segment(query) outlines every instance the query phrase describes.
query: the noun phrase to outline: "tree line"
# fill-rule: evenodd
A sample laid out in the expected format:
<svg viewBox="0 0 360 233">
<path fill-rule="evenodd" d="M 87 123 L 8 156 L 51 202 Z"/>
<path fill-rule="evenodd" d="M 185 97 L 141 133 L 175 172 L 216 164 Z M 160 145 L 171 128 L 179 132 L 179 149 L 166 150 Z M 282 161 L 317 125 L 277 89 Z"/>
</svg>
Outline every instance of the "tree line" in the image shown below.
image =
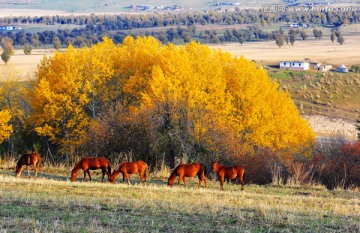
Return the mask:
<svg viewBox="0 0 360 233">
<path fill-rule="evenodd" d="M 0 24 L 49 24 L 47 25 L 58 24 L 91 25 L 95 26 L 99 24 L 108 30 L 128 30 L 140 28 L 176 26 L 204 25 L 209 24 L 222 24 L 226 25 L 258 23 L 267 24 L 275 24 L 281 22 L 288 22 L 338 25 L 342 23 L 355 23 L 359 22 L 359 11 L 341 12 L 285 12 L 281 14 L 268 12 L 264 12 L 256 9 L 243 9 L 235 8 L 235 11 L 217 12 L 213 10 L 206 12 L 194 12 L 178 13 L 135 15 L 92 15 L 48 16 L 13 16 L 0 18 Z"/>
</svg>

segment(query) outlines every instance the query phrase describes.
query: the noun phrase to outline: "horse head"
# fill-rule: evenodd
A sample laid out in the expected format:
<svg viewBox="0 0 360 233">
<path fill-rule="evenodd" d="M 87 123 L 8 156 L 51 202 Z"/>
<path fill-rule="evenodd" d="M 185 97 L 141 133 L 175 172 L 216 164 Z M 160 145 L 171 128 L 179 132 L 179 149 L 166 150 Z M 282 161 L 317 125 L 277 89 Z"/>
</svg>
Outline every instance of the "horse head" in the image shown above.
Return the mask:
<svg viewBox="0 0 360 233">
<path fill-rule="evenodd" d="M 74 170 L 72 170 L 71 175 L 71 181 L 76 181 L 77 176 L 77 172 Z"/>
<path fill-rule="evenodd" d="M 168 179 L 168 184 L 167 182 L 168 186 L 172 187 L 174 184 L 176 176 L 177 175 L 173 172 L 174 173 L 171 173 L 170 177 Z"/>
<path fill-rule="evenodd" d="M 15 176 L 18 177 L 20 176 L 20 171 L 21 165 L 20 167 L 18 163 L 16 166 Z"/>
<path fill-rule="evenodd" d="M 219 164 L 217 162 L 213 162 L 212 165 L 212 169 L 215 173 L 216 172 L 219 170 Z"/>
<path fill-rule="evenodd" d="M 114 171 L 112 174 L 108 176 L 108 179 L 110 183 L 114 183 L 116 176 L 115 172 Z"/>
</svg>

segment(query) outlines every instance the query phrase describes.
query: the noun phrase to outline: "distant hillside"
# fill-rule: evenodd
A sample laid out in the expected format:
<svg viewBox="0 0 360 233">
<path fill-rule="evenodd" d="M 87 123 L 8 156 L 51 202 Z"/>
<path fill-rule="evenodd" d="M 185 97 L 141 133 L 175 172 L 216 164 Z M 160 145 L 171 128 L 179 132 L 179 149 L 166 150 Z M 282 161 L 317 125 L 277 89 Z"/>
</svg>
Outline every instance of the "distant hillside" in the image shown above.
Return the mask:
<svg viewBox="0 0 360 233">
<path fill-rule="evenodd" d="M 323 115 L 331 117 L 338 117 L 355 122 L 359 115 L 360 111 L 360 74 L 348 73 L 344 74 L 333 72 L 327 72 L 325 73 L 313 71 L 292 71 L 273 69 L 268 72 L 270 77 L 277 80 L 281 88 L 289 92 L 289 93 L 303 115 Z"/>
<path fill-rule="evenodd" d="M 266 1 L 266 4 L 279 4 L 283 2 L 282 0 L 273 0 L 267 1 L 255 0 L 251 1 L 245 0 L 220 0 L 222 1 L 214 0 L 174 0 L 170 1 L 152 0 L 124 0 L 120 1 L 108 0 L 89 0 L 85 1 L 75 0 L 64 0 L 60 1 L 50 0 L 22 0 L 18 1 L 4 0 L 0 0 L 0 8 L 36 9 L 47 10 L 56 10 L 71 13 L 75 12 L 80 13 L 112 12 L 141 12 L 162 11 L 165 7 L 178 6 L 178 8 L 167 8 L 167 10 L 207 10 L 223 8 L 246 7 L 250 8 L 257 7 L 261 7 Z M 236 3 L 236 5 L 230 5 L 230 3 Z M 139 6 L 144 6 L 143 9 Z"/>
</svg>

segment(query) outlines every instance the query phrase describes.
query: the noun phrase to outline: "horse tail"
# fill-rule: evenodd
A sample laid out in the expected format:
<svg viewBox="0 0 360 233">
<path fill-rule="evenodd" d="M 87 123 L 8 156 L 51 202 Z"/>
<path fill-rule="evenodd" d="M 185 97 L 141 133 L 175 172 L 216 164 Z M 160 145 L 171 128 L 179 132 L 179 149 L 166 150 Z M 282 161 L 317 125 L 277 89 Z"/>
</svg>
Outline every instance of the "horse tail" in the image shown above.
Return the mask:
<svg viewBox="0 0 360 233">
<path fill-rule="evenodd" d="M 245 175 L 246 173 L 244 167 L 243 170 L 243 174 L 241 178 L 243 178 L 240 180 L 242 180 L 241 185 L 241 187 L 242 185 L 241 190 L 244 190 L 245 181 L 244 183 Z"/>
<path fill-rule="evenodd" d="M 201 169 L 204 174 L 205 178 L 207 175 L 207 166 L 205 164 L 201 163 Z M 201 175 L 200 178 L 202 181 Z"/>
<path fill-rule="evenodd" d="M 146 164 L 145 173 L 145 177 L 146 179 L 149 175 L 149 169 L 147 165 Z"/>
<path fill-rule="evenodd" d="M 38 168 L 42 162 L 42 159 L 39 155 L 38 160 L 38 161 L 36 165 L 37 165 Z"/>
</svg>

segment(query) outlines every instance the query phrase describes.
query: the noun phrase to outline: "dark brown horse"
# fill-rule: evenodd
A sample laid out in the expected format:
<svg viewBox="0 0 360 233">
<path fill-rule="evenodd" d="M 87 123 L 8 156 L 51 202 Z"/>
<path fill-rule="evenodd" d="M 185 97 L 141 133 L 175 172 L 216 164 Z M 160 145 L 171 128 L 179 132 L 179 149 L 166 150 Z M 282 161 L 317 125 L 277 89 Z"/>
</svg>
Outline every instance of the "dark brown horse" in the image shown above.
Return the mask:
<svg viewBox="0 0 360 233">
<path fill-rule="evenodd" d="M 168 179 L 168 186 L 172 187 L 174 184 L 176 177 L 179 176 L 178 182 L 178 186 L 180 186 L 181 181 L 183 181 L 186 188 L 187 186 L 185 177 L 193 177 L 197 175 L 199 179 L 198 188 L 201 186 L 201 182 L 204 181 L 206 189 L 208 187 L 207 184 L 207 180 L 205 175 L 206 173 L 206 166 L 200 163 L 194 163 L 192 164 L 181 164 L 176 167 Z"/>
<path fill-rule="evenodd" d="M 38 171 L 38 167 L 41 162 L 41 158 L 39 154 L 35 153 L 30 153 L 32 154 L 23 154 L 20 158 L 17 163 L 16 170 L 16 176 L 20 176 L 23 168 L 25 166 L 27 166 L 28 176 L 29 174 L 29 170 L 28 166 L 33 165 L 35 172 L 35 176 L 37 176 Z"/>
<path fill-rule="evenodd" d="M 101 169 L 102 171 L 102 178 L 101 182 L 103 182 L 103 181 L 105 174 L 110 175 L 111 173 L 111 163 L 107 159 L 102 157 L 98 158 L 85 157 L 82 159 L 76 164 L 71 173 L 71 179 L 72 181 L 76 181 L 78 171 L 82 169 L 84 172 L 84 181 L 86 181 L 86 173 L 87 173 L 90 179 L 91 182 L 92 180 L 89 170 L 96 170 Z"/>
<path fill-rule="evenodd" d="M 144 161 L 138 160 L 140 161 L 132 162 L 125 162 L 121 164 L 120 165 L 117 170 L 112 173 L 110 177 L 109 175 L 109 180 L 112 184 L 115 180 L 117 175 L 120 173 L 124 174 L 123 175 L 123 182 L 125 178 L 130 186 L 130 183 L 128 174 L 134 174 L 139 173 L 140 179 L 140 184 L 142 183 L 142 179 L 144 179 L 146 183 L 146 181 L 148 174 L 148 166 Z"/>
<path fill-rule="evenodd" d="M 212 168 L 214 172 L 216 172 L 219 178 L 220 182 L 221 190 L 224 190 L 223 186 L 225 178 L 230 180 L 234 179 L 238 177 L 241 184 L 242 185 L 241 190 L 244 190 L 244 184 L 243 177 L 245 172 L 243 167 L 239 166 L 236 166 L 226 167 L 216 162 L 212 163 Z"/>
</svg>

